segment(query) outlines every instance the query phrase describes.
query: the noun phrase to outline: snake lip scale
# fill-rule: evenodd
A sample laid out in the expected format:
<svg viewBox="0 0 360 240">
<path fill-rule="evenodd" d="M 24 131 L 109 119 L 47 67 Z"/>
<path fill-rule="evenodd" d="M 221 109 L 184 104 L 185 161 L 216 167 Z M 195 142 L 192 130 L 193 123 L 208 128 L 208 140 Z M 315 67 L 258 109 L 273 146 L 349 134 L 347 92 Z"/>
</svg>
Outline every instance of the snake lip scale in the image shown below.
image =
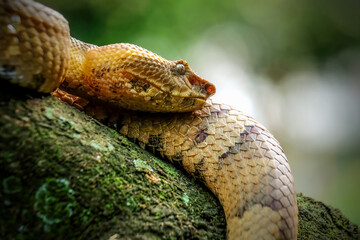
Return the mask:
<svg viewBox="0 0 360 240">
<path fill-rule="evenodd" d="M 119 132 L 138 143 L 142 147 L 152 150 L 172 162 L 180 164 L 188 173 L 201 180 L 219 200 L 224 209 L 227 225 L 227 239 L 297 239 L 298 212 L 293 178 L 288 161 L 279 143 L 267 129 L 253 118 L 229 106 L 210 98 L 216 91 L 214 85 L 197 75 L 185 60 L 169 61 L 154 53 L 133 44 L 123 43 L 100 46 L 88 44 L 71 37 L 68 22 L 60 13 L 32 0 L 0 0 L 0 79 L 14 84 L 41 92 L 48 93 L 84 111 L 88 114 L 100 120 L 110 116 L 119 126 Z"/>
</svg>

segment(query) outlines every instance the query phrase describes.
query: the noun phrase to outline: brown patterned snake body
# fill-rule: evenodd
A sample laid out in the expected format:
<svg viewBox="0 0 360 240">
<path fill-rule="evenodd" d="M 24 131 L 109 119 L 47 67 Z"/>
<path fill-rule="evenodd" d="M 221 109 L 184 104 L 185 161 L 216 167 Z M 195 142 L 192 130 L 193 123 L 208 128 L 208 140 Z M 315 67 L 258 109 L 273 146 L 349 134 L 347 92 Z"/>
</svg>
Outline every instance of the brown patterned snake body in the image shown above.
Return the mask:
<svg viewBox="0 0 360 240">
<path fill-rule="evenodd" d="M 58 87 L 67 92 L 84 98 L 88 101 L 117 108 L 127 108 L 151 112 L 185 112 L 168 114 L 129 112 L 125 110 L 119 122 L 121 133 L 136 141 L 142 146 L 157 152 L 171 161 L 180 163 L 186 171 L 202 181 L 218 198 L 224 209 L 227 223 L 227 239 L 296 239 L 298 219 L 296 198 L 293 181 L 288 162 L 278 142 L 263 126 L 250 117 L 230 107 L 208 99 L 215 91 L 214 86 L 195 74 L 184 61 L 169 61 L 144 49 L 131 44 L 116 44 L 100 47 L 82 42 L 70 37 L 68 23 L 60 14 L 42 5 L 29 0 L 0 0 L 0 78 L 21 86 L 30 88 L 43 92 L 51 92 Z"/>
</svg>

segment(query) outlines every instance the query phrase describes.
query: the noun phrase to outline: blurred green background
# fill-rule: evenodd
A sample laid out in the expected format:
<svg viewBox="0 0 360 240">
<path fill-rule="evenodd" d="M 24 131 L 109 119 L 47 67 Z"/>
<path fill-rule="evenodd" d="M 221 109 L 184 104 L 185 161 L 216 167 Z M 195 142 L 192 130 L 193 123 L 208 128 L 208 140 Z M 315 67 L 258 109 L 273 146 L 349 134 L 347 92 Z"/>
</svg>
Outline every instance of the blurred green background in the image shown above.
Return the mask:
<svg viewBox="0 0 360 240">
<path fill-rule="evenodd" d="M 259 0 L 255 1 L 247 0 L 238 1 L 192 0 L 175 1 L 165 0 L 76 0 L 40 0 L 46 5 L 62 13 L 69 21 L 72 36 L 89 43 L 101 45 L 120 42 L 128 42 L 142 46 L 170 60 L 184 59 L 188 61 L 194 70 L 202 76 L 217 85 L 217 93 L 215 97 L 252 115 L 270 129 L 281 143 L 289 159 L 298 191 L 338 208 L 355 223 L 360 224 L 360 48 L 360 0 L 325 0 L 311 1 Z"/>
</svg>

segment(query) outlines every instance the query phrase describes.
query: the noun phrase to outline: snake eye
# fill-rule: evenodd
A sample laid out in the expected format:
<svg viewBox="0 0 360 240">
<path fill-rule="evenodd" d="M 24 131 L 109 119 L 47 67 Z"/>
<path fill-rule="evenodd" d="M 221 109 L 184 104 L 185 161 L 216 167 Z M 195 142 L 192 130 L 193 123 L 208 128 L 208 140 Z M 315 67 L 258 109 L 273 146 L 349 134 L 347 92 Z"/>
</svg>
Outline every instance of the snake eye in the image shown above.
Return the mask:
<svg viewBox="0 0 360 240">
<path fill-rule="evenodd" d="M 177 63 L 179 64 L 176 64 L 175 68 L 176 72 L 180 75 L 184 75 L 186 71 L 185 65 L 181 63 Z"/>
</svg>

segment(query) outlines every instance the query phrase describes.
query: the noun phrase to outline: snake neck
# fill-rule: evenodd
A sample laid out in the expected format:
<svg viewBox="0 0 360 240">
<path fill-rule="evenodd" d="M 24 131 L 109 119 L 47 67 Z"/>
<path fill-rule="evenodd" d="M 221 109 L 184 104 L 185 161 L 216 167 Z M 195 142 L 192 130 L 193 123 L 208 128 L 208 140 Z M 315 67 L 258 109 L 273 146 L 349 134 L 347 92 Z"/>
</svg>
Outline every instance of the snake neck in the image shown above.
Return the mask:
<svg viewBox="0 0 360 240">
<path fill-rule="evenodd" d="M 83 76 L 83 67 L 86 55 L 87 52 L 91 49 L 97 47 L 96 45 L 89 44 L 76 39 L 72 37 L 70 37 L 70 44 L 71 42 L 69 61 L 69 68 L 62 86 L 66 86 L 66 88 L 75 89 L 77 89 L 80 85 L 81 87 Z"/>
</svg>

